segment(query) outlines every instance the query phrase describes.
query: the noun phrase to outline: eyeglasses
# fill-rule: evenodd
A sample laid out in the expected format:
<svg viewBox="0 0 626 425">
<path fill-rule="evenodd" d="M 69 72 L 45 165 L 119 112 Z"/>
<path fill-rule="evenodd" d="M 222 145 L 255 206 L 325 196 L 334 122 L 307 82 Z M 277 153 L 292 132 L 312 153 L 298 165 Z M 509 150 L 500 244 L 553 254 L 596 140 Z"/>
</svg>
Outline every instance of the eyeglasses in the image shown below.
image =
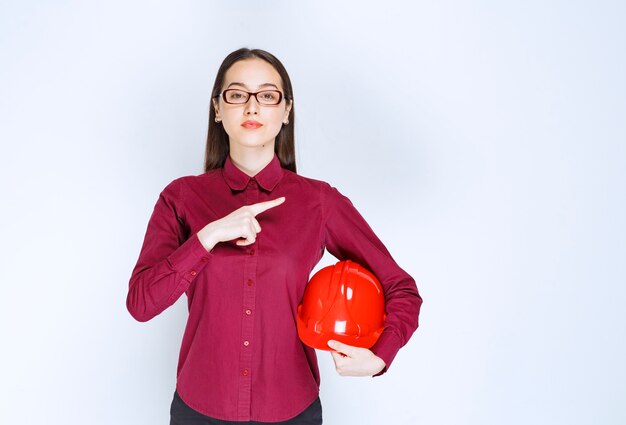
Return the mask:
<svg viewBox="0 0 626 425">
<path fill-rule="evenodd" d="M 229 104 L 244 104 L 248 102 L 250 96 L 254 96 L 259 104 L 264 105 L 277 105 L 282 101 L 283 95 L 279 90 L 266 90 L 254 93 L 249 92 L 237 89 L 227 89 L 222 92 L 221 96 L 224 101 Z M 286 100 L 288 96 L 284 96 Z M 221 97 L 218 95 L 214 97 Z"/>
</svg>

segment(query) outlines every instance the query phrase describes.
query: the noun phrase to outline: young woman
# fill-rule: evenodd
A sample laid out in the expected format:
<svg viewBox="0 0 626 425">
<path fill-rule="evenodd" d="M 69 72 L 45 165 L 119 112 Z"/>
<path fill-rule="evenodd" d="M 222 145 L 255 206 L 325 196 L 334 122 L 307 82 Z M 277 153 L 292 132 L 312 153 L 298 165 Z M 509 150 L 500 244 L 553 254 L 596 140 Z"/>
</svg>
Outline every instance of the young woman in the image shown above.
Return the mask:
<svg viewBox="0 0 626 425">
<path fill-rule="evenodd" d="M 227 56 L 218 71 L 212 93 L 204 174 L 177 178 L 162 190 L 149 222 L 140 256 L 130 278 L 127 308 L 136 321 L 148 321 L 173 304 L 184 292 L 188 298 L 189 315 L 180 351 L 176 389 L 171 408 L 171 425 L 275 422 L 283 424 L 322 424 L 322 409 L 318 395 L 320 380 L 315 350 L 300 343 L 296 327 L 296 312 L 311 272 L 326 248 L 335 258 L 353 260 L 375 273 L 384 288 L 387 316 L 382 336 L 371 349 L 357 348 L 337 342 L 329 342 L 338 374 L 356 376 L 377 376 L 387 371 L 395 355 L 417 328 L 421 299 L 414 280 L 396 264 L 387 250 L 349 200 L 328 183 L 296 175 L 294 144 L 294 100 L 290 79 L 281 62 L 267 51 L 242 48 Z"/>
</svg>

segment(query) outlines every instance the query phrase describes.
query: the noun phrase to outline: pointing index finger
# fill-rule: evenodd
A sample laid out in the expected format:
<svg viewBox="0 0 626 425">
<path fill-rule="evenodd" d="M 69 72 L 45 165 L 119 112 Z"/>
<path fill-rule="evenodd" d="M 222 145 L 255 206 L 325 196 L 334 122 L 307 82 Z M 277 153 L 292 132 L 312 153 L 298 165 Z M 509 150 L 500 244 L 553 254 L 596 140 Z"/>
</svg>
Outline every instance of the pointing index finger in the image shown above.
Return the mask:
<svg viewBox="0 0 626 425">
<path fill-rule="evenodd" d="M 281 204 L 285 201 L 285 197 L 281 197 L 268 201 L 261 202 L 259 203 L 253 204 L 249 206 L 252 213 L 255 216 L 269 209 L 277 206 Z"/>
</svg>

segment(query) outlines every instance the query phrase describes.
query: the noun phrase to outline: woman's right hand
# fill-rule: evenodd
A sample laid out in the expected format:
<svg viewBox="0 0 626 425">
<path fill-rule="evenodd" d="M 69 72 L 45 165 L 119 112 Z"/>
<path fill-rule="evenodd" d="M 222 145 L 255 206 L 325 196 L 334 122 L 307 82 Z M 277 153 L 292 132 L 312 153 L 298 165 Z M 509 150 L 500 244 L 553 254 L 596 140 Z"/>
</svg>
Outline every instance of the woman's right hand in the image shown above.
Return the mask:
<svg viewBox="0 0 626 425">
<path fill-rule="evenodd" d="M 277 206 L 281 204 L 285 201 L 285 197 L 281 197 L 276 199 L 245 206 L 236 210 L 224 217 L 208 224 L 196 234 L 200 241 L 208 252 L 218 243 L 238 239 L 236 244 L 242 246 L 250 245 L 256 241 L 256 234 L 262 230 L 256 218 L 257 215 L 269 209 Z"/>
</svg>

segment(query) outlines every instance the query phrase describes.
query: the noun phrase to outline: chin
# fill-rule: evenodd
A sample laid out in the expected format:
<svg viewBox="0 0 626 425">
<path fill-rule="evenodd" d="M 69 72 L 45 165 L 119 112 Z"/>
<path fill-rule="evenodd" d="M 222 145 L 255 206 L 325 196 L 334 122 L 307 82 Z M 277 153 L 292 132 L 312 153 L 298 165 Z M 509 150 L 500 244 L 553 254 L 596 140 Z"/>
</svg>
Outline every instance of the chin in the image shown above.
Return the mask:
<svg viewBox="0 0 626 425">
<path fill-rule="evenodd" d="M 252 135 L 248 134 L 238 139 L 236 143 L 242 146 L 247 147 L 261 147 L 264 145 L 271 144 L 274 140 L 274 138 L 263 137 L 260 135 Z"/>
</svg>

